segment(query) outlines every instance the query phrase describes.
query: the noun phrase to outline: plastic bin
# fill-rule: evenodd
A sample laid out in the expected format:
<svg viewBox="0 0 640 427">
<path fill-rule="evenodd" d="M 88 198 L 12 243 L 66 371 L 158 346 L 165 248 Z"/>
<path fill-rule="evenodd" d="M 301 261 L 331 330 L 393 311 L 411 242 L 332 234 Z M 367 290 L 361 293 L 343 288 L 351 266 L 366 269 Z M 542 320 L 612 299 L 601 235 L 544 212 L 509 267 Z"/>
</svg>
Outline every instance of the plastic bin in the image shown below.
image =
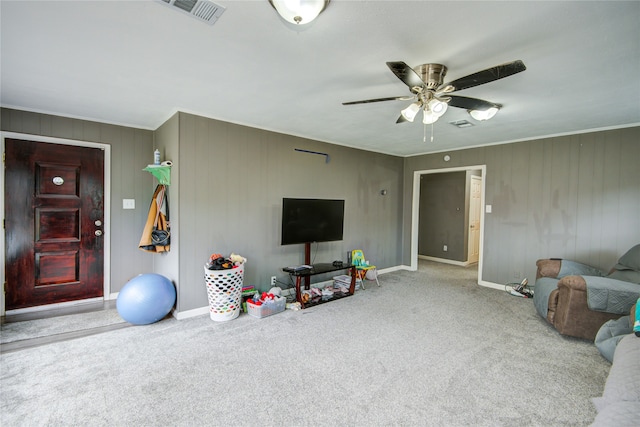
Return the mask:
<svg viewBox="0 0 640 427">
<path fill-rule="evenodd" d="M 267 301 L 262 303 L 262 305 L 254 305 L 251 301 L 247 301 L 247 306 L 248 314 L 254 317 L 259 318 L 263 318 L 275 314 L 279 313 L 285 310 L 286 304 L 286 298 L 276 296 L 272 302 Z"/>
<path fill-rule="evenodd" d="M 241 309 L 241 295 L 243 283 L 244 263 L 232 269 L 220 270 L 210 270 L 204 267 L 206 285 L 210 311 L 210 318 L 214 321 L 227 321 L 237 318 Z"/>
</svg>

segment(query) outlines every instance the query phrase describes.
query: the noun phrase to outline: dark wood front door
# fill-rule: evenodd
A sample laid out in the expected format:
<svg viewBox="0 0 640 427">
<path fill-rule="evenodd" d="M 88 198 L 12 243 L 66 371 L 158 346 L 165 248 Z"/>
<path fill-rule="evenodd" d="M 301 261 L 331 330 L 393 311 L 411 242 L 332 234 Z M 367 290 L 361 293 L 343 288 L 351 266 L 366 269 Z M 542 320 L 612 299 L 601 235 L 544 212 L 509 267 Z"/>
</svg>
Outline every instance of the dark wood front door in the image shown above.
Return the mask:
<svg viewBox="0 0 640 427">
<path fill-rule="evenodd" d="M 5 180 L 6 310 L 24 308 L 103 296 L 103 238 L 102 234 L 104 218 L 103 199 L 104 151 L 100 149 L 13 139 L 5 139 Z"/>
</svg>

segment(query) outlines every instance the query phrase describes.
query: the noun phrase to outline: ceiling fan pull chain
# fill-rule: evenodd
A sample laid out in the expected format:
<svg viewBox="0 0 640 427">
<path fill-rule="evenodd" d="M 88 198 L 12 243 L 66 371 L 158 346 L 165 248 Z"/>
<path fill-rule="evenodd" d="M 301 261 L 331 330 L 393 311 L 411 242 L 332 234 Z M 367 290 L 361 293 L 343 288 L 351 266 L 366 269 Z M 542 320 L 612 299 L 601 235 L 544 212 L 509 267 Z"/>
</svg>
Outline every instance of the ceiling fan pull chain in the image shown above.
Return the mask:
<svg viewBox="0 0 640 427">
<path fill-rule="evenodd" d="M 424 126 L 424 129 L 423 142 L 427 143 L 426 142 L 426 138 L 427 126 L 426 124 L 422 125 Z"/>
<path fill-rule="evenodd" d="M 431 137 L 430 141 L 433 142 L 434 140 L 433 133 L 434 123 L 432 123 L 431 126 Z"/>
</svg>

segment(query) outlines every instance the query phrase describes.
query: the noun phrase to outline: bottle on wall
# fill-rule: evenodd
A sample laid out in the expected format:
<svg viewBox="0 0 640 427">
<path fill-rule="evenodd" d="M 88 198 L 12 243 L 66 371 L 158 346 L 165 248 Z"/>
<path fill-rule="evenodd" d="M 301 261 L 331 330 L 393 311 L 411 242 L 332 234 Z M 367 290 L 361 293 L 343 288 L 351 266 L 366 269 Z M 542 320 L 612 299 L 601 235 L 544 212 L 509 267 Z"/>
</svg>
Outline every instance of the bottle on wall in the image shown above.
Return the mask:
<svg viewBox="0 0 640 427">
<path fill-rule="evenodd" d="M 154 165 L 159 165 L 161 164 L 160 157 L 160 152 L 157 148 L 154 152 Z"/>
</svg>

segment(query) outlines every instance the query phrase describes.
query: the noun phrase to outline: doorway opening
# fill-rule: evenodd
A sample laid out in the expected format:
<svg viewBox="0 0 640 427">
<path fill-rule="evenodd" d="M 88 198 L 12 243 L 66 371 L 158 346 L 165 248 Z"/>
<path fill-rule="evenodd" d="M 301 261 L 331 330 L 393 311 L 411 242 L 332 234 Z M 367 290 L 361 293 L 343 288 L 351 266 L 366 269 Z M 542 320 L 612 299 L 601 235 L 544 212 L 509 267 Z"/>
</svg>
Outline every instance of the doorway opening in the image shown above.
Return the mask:
<svg viewBox="0 0 640 427">
<path fill-rule="evenodd" d="M 482 266 L 483 258 L 482 253 L 484 230 L 484 209 L 482 208 L 485 204 L 485 185 L 486 165 L 476 165 L 461 167 L 414 171 L 412 209 L 411 248 L 411 270 L 418 270 L 418 259 L 428 259 L 463 266 L 472 265 L 477 262 L 477 283 L 482 284 Z M 460 239 L 464 248 L 463 261 L 458 261 L 445 258 L 419 256 L 421 208 L 421 198 L 422 178 L 428 176 L 433 178 L 432 174 L 443 174 L 462 171 L 469 181 L 469 198 L 465 200 L 464 212 L 460 212 L 465 218 L 464 225 L 465 229 Z M 449 248 L 437 241 L 440 246 L 438 250 L 447 252 Z"/>
</svg>

